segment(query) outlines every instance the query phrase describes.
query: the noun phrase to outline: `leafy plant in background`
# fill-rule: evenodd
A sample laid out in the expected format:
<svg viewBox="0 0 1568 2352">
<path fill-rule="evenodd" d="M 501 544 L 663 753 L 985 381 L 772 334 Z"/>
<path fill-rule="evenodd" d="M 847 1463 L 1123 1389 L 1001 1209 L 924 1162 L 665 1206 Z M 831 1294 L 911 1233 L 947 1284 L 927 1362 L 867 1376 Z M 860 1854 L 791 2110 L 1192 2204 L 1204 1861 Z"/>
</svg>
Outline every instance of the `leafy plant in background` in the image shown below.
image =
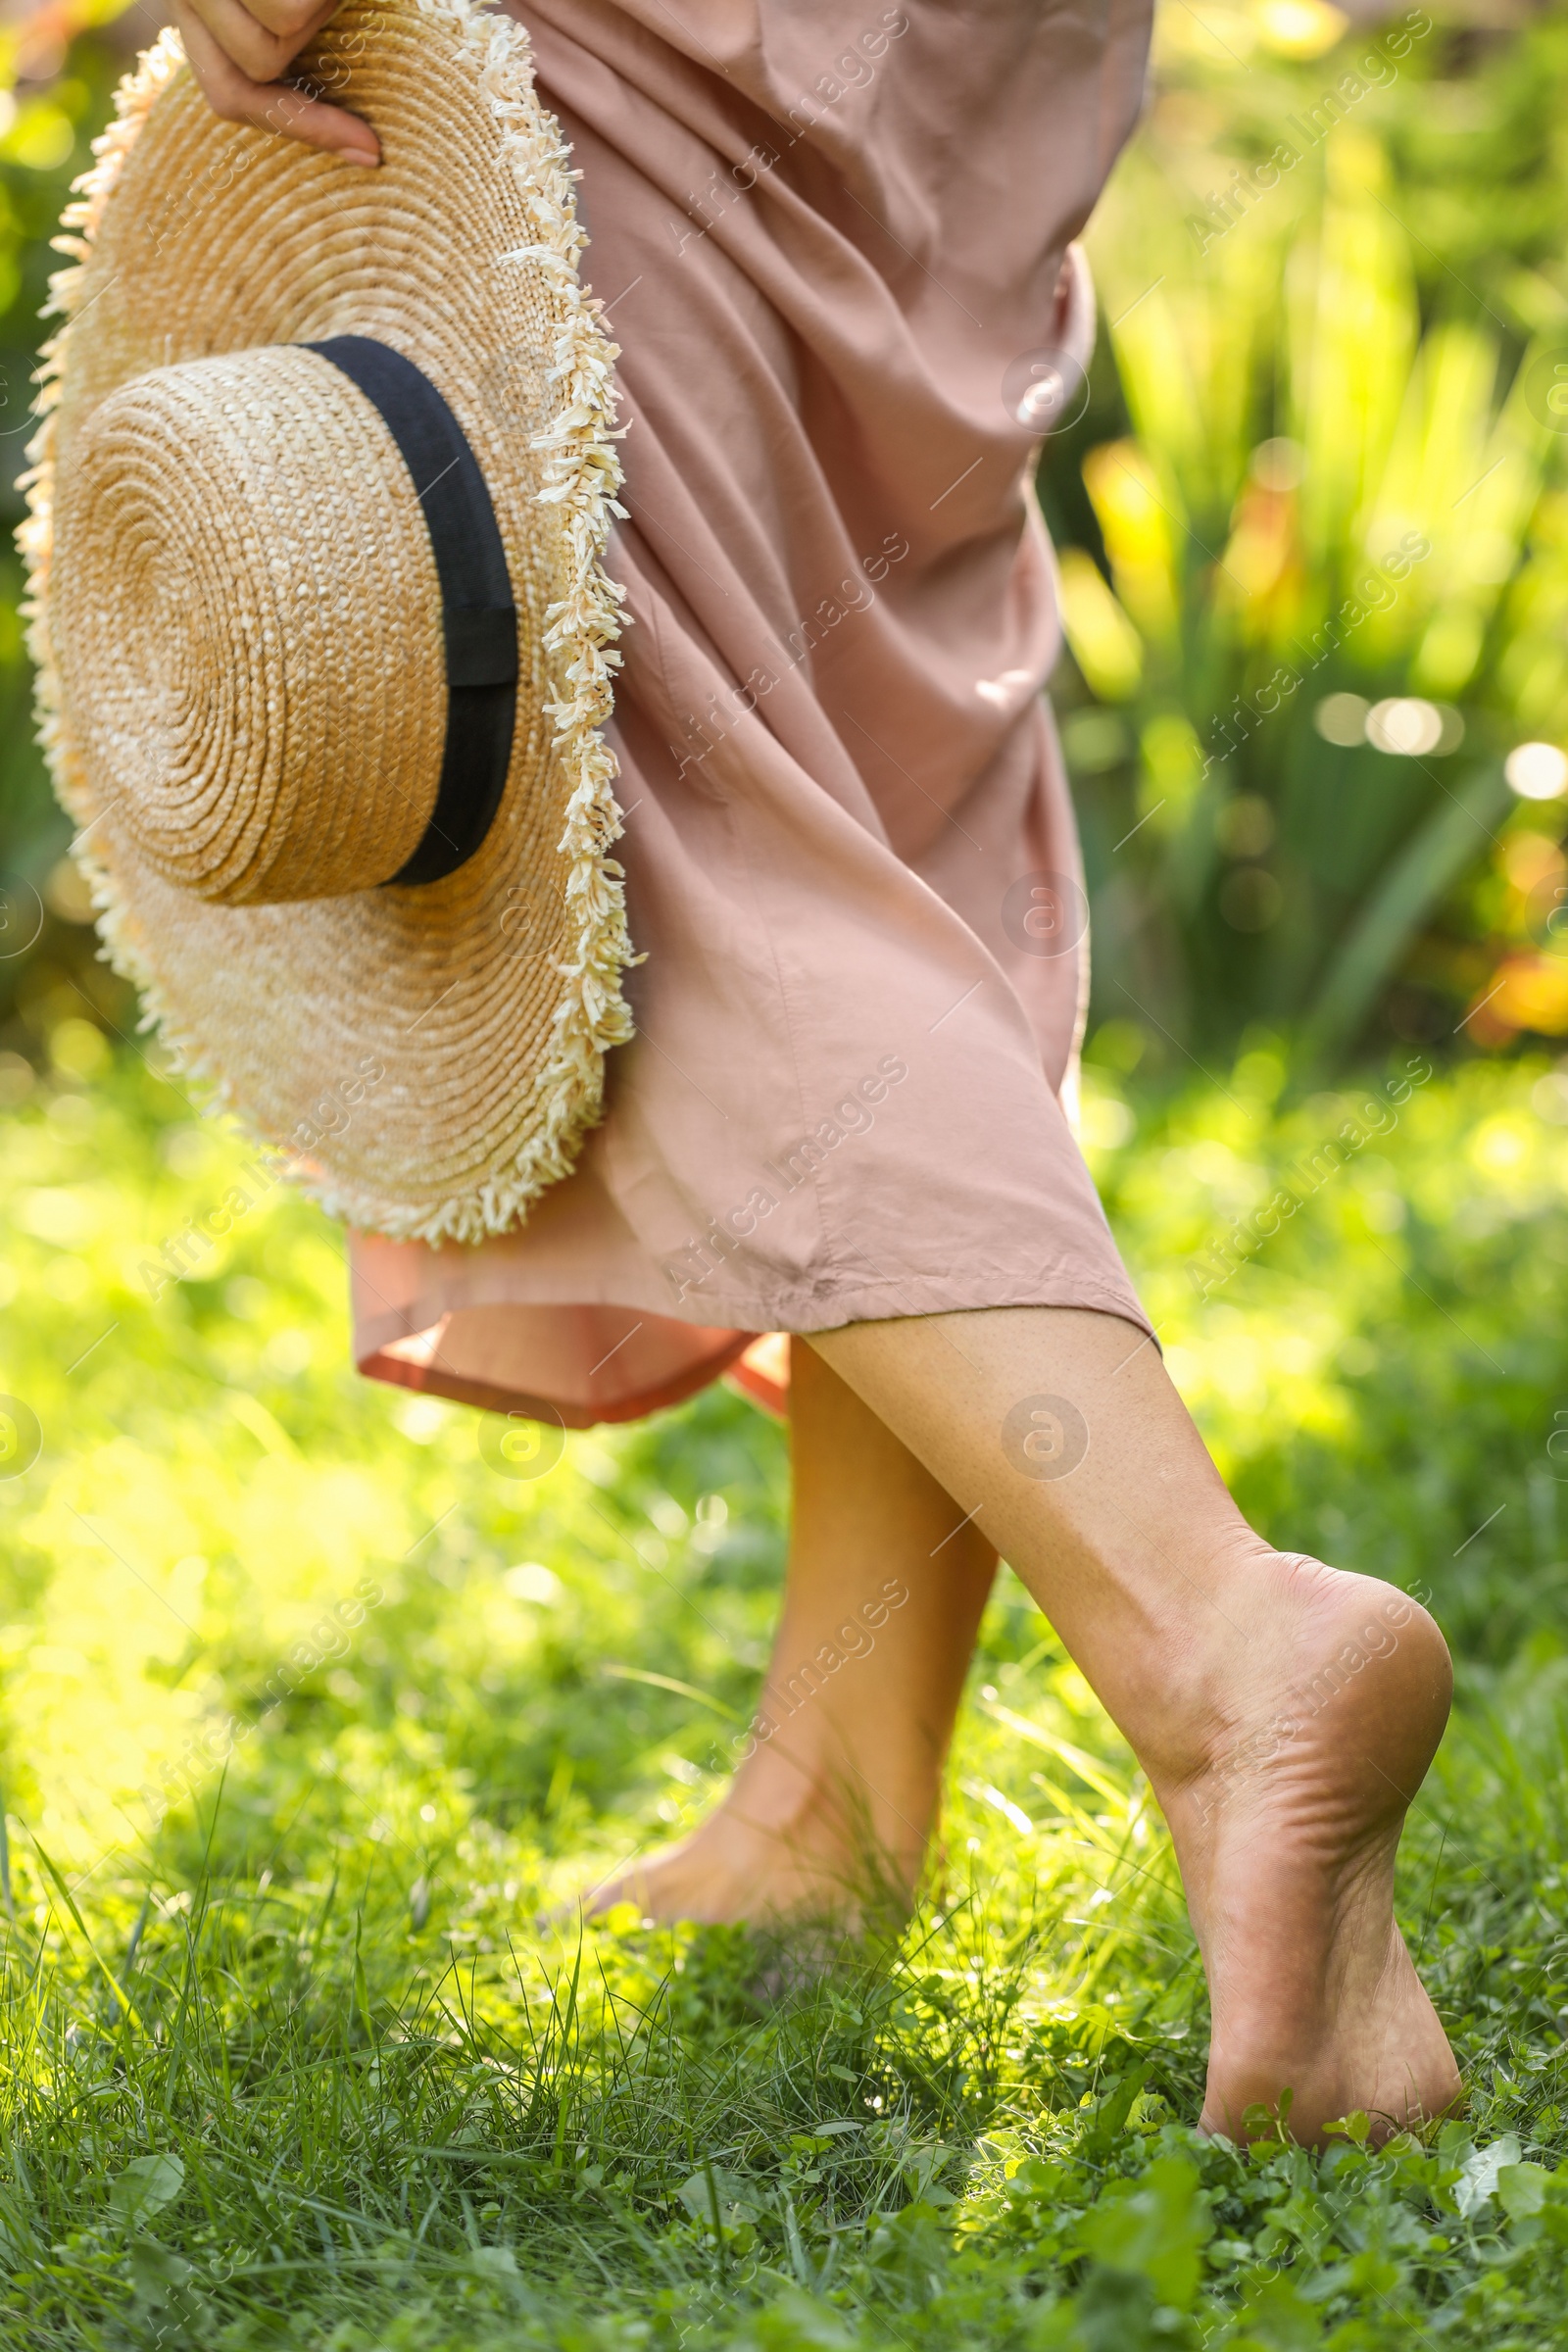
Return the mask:
<svg viewBox="0 0 1568 2352">
<path fill-rule="evenodd" d="M 129 995 L 94 959 L 89 906 L 74 869 L 63 858 L 71 828 L 52 799 L 33 733 L 30 679 L 19 611 L 24 581 L 12 535 L 24 511 L 18 478 L 25 468 L 38 344 L 48 325 L 39 318 L 59 257 L 49 249 L 71 182 L 90 162 L 89 144 L 109 111 L 110 93 L 133 49 L 152 34 L 144 11 L 122 15 L 126 0 L 51 0 L 0 25 L 0 1107 L 26 1082 L 18 1062 L 38 1056 L 46 1033 L 71 1016 L 96 1017 L 130 1026 Z"/>
<path fill-rule="evenodd" d="M 1110 332 L 1088 415 L 1044 467 L 1046 501 L 1060 539 L 1065 622 L 1075 672 L 1064 681 L 1063 734 L 1083 814 L 1096 919 L 1101 1009 L 1199 1048 L 1261 1020 L 1296 1031 L 1319 1058 L 1353 1047 L 1375 1011 L 1409 1038 L 1448 1036 L 1469 1009 L 1478 1041 L 1568 1032 L 1568 965 L 1559 932 L 1561 791 L 1568 782 L 1568 518 L 1559 381 L 1568 382 L 1568 282 L 1542 245 L 1544 219 L 1568 215 L 1568 184 L 1552 150 L 1535 156 L 1538 185 L 1480 294 L 1430 243 L 1427 202 L 1458 93 L 1495 135 L 1481 152 L 1452 130 L 1448 172 L 1493 172 L 1506 124 L 1540 113 L 1543 83 L 1568 88 L 1563 25 L 1550 20 L 1483 52 L 1415 12 L 1369 35 L 1315 0 L 1261 0 L 1252 8 L 1179 13 L 1159 74 L 1164 95 L 1098 215 L 1091 240 Z"/>
</svg>

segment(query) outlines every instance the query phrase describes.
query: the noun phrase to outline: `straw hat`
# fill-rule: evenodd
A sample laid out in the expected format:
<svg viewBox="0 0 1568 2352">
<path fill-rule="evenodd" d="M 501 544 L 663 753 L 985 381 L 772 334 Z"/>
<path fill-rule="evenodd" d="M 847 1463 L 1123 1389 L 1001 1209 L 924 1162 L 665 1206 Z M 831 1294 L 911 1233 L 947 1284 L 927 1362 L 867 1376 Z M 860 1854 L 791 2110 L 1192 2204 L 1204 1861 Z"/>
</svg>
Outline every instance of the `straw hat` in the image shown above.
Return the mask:
<svg viewBox="0 0 1568 2352">
<path fill-rule="evenodd" d="M 617 483 L 610 344 L 581 289 L 568 151 L 535 98 L 525 32 L 460 0 L 350 0 L 298 69 L 374 124 L 385 160 L 370 172 L 210 113 L 168 31 L 125 82 L 61 246 L 79 260 L 54 282 L 59 312 L 24 529 L 43 736 L 115 966 L 138 984 L 175 1060 L 296 1160 L 303 1182 L 333 1213 L 400 1238 L 475 1240 L 511 1226 L 570 1162 L 601 1107 L 604 1052 L 631 1031 L 618 981 L 627 958 L 611 755 L 597 731 L 609 712 L 619 594 L 600 566 Z"/>
</svg>

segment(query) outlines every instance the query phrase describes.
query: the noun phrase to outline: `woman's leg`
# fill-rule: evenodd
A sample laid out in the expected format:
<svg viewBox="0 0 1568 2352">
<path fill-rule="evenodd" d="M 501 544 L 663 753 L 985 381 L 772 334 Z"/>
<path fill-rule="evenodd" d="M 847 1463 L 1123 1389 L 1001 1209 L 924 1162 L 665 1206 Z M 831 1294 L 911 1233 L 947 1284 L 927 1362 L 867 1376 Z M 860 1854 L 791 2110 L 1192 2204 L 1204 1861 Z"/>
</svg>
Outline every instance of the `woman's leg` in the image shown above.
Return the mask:
<svg viewBox="0 0 1568 2352">
<path fill-rule="evenodd" d="M 996 1566 L 996 1550 L 938 1483 L 817 1353 L 796 1342 L 792 1351 L 791 1429 L 794 1509 L 783 1611 L 757 1721 L 757 1741 L 715 1812 L 689 1839 L 624 1868 L 591 1897 L 595 1911 L 627 1898 L 662 1920 L 734 1921 L 862 1911 L 879 1896 L 906 1904 L 919 1872 L 936 1814 L 941 1773 L 974 1638 Z"/>
<path fill-rule="evenodd" d="M 1213 2000 L 1206 2124 L 1240 2136 L 1245 2108 L 1294 2092 L 1293 2129 L 1309 2139 L 1325 2122 L 1358 2106 L 1402 2126 L 1444 2111 L 1460 2088 L 1446 2038 L 1393 1920 L 1392 1882 L 1398 1830 L 1444 1731 L 1452 1688 L 1446 1646 L 1431 1618 L 1392 1587 L 1273 1550 L 1249 1528 L 1224 1488 L 1152 1344 L 1114 1316 L 1066 1309 L 1014 1308 L 851 1326 L 811 1341 L 1015 1568 L 1142 1760 L 1170 1826 Z"/>
</svg>

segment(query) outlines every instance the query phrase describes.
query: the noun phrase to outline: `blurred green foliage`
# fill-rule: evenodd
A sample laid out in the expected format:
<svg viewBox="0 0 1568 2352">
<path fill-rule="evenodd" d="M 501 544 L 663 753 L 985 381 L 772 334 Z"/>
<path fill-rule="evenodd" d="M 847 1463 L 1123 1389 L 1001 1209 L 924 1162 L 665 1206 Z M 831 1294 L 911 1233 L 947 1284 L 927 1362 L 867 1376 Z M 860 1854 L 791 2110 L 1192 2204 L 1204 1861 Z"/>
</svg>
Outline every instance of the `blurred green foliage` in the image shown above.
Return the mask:
<svg viewBox="0 0 1568 2352">
<path fill-rule="evenodd" d="M 24 576 L 12 536 L 25 510 L 20 482 L 31 434 L 37 348 L 48 329 L 41 318 L 51 273 L 63 264 L 50 247 L 72 180 L 91 163 L 90 143 L 108 115 L 114 86 L 137 43 L 144 11 L 123 15 L 124 0 L 59 0 L 0 24 L 0 1052 L 35 1058 L 49 1028 L 73 1011 L 128 1028 L 135 1017 L 128 994 L 96 960 L 85 895 L 64 857 L 72 830 L 50 792 L 33 732 L 30 667 L 25 658 L 20 610 Z"/>
<path fill-rule="evenodd" d="M 1502 778 L 1505 756 L 1521 741 L 1568 742 L 1568 420 L 1557 386 L 1568 379 L 1567 24 L 1545 11 L 1502 36 L 1412 10 L 1359 30 L 1319 0 L 1238 0 L 1238 5 L 1164 11 L 1152 115 L 1096 217 L 1090 236 L 1107 327 L 1082 417 L 1047 449 L 1042 488 L 1061 552 L 1070 661 L 1059 683 L 1063 732 L 1084 826 L 1095 916 L 1098 1009 L 1141 1021 L 1164 1053 L 1233 1044 L 1250 1019 L 1285 1025 L 1321 1068 L 1377 1035 L 1447 1042 L 1471 1008 L 1467 1043 L 1568 1033 L 1568 962 L 1556 927 L 1563 801 L 1518 802 Z"/>
</svg>

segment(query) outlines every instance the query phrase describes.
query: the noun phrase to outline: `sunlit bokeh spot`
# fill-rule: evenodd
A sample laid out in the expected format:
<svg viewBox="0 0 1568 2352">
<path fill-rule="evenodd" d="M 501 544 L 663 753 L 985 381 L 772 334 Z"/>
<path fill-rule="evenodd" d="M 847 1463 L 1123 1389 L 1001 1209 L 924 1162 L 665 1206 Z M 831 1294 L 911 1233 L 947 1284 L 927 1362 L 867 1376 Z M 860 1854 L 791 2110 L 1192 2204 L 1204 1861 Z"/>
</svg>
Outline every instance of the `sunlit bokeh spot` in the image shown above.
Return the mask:
<svg viewBox="0 0 1568 2352">
<path fill-rule="evenodd" d="M 1365 739 L 1381 752 L 1401 757 L 1419 757 L 1436 752 L 1442 746 L 1445 731 L 1444 714 L 1435 704 L 1416 698 L 1400 697 L 1379 702 L 1366 713 Z"/>
<path fill-rule="evenodd" d="M 1517 746 L 1508 756 L 1504 765 L 1505 780 L 1516 795 L 1529 800 L 1544 801 L 1562 797 L 1568 782 L 1568 757 L 1557 746 L 1542 742 L 1527 742 Z"/>
</svg>

